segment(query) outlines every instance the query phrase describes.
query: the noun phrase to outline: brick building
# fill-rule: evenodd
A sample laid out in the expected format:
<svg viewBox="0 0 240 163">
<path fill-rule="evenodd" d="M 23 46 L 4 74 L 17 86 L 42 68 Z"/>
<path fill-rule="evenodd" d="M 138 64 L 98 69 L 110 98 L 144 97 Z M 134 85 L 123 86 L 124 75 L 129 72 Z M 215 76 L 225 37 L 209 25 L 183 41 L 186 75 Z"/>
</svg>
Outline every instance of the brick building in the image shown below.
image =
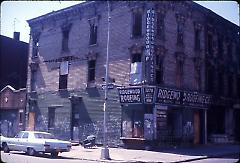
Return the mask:
<svg viewBox="0 0 240 163">
<path fill-rule="evenodd" d="M 108 145 L 117 145 L 123 142 L 128 145 L 133 142 L 139 144 L 155 140 L 159 145 L 167 143 L 205 143 L 209 140 L 216 141 L 223 137 L 227 139 L 231 136 L 239 139 L 239 130 L 237 126 L 239 117 L 239 97 L 240 81 L 239 75 L 240 71 L 239 40 L 239 27 L 222 18 L 209 10 L 193 2 L 122 2 L 114 1 L 110 3 L 111 26 L 110 24 L 109 69 L 110 80 L 113 84 L 113 89 L 109 89 L 107 116 Z M 57 136 L 64 139 L 81 140 L 90 134 L 96 134 L 98 143 L 102 143 L 103 127 L 104 80 L 106 59 L 108 10 L 106 2 L 85 2 L 77 5 L 28 20 L 31 30 L 28 77 L 27 87 L 28 93 L 28 129 L 43 130 L 52 132 Z"/>
</svg>

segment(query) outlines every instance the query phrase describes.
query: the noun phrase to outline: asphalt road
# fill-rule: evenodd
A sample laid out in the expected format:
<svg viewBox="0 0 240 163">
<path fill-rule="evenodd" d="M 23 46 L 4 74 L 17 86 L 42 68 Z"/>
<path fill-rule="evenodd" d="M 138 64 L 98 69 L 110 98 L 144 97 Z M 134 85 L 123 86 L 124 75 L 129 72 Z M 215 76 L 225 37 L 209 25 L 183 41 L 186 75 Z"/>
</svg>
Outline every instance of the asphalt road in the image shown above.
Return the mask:
<svg viewBox="0 0 240 163">
<path fill-rule="evenodd" d="M 82 162 L 87 163 L 93 163 L 93 161 L 83 160 L 78 159 L 74 158 L 70 158 L 61 156 L 61 152 L 57 158 L 51 158 L 50 154 L 40 154 L 37 156 L 29 156 L 23 152 L 15 152 L 11 151 L 10 153 L 4 153 L 2 150 L 1 152 L 1 162 L 12 163 L 67 163 L 65 162 L 70 163 Z"/>
</svg>

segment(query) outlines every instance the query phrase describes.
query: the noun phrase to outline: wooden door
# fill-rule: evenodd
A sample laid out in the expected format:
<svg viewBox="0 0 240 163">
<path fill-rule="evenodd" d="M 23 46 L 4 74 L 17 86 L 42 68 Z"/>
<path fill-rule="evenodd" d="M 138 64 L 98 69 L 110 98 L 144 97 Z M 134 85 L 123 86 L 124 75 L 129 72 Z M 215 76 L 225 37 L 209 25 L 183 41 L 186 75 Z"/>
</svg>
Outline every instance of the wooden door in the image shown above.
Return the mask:
<svg viewBox="0 0 240 163">
<path fill-rule="evenodd" d="M 29 131 L 34 131 L 35 121 L 35 113 L 33 112 L 29 112 L 29 115 L 28 128 Z"/>
<path fill-rule="evenodd" d="M 200 115 L 199 111 L 195 111 L 194 114 L 194 144 L 199 144 L 200 142 Z"/>
</svg>

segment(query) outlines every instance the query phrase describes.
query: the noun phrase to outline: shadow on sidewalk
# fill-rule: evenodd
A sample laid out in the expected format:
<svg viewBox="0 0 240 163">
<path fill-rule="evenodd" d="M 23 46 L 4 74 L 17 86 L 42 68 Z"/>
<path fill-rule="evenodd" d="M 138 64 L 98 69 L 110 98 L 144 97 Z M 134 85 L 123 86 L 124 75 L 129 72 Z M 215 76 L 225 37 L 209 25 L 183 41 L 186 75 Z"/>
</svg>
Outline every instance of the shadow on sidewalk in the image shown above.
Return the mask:
<svg viewBox="0 0 240 163">
<path fill-rule="evenodd" d="M 176 147 L 178 146 L 163 148 L 158 148 L 150 151 L 152 151 L 166 153 L 170 153 L 175 154 L 193 156 L 199 156 L 216 157 L 216 156 L 221 157 L 228 158 L 230 155 L 230 158 L 234 156 L 235 157 L 239 157 L 235 159 L 239 159 L 240 157 L 240 144 L 209 144 L 207 145 L 195 145 L 184 147 Z"/>
</svg>

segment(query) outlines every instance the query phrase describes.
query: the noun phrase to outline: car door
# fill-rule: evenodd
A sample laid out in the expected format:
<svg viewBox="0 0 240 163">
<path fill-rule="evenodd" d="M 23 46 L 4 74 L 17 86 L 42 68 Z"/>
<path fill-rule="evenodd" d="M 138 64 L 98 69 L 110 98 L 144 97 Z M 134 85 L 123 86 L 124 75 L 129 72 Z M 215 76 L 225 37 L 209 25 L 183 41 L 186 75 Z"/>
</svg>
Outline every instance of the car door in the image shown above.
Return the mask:
<svg viewBox="0 0 240 163">
<path fill-rule="evenodd" d="M 21 149 L 20 140 L 24 133 L 25 132 L 20 132 L 13 138 L 12 138 L 8 141 L 8 145 L 11 151 L 12 150 L 20 150 Z"/>
<path fill-rule="evenodd" d="M 19 139 L 19 147 L 21 151 L 25 151 L 26 152 L 27 151 L 27 147 L 29 142 L 28 143 L 29 133 L 28 132 L 24 132 L 23 136 Z"/>
</svg>

